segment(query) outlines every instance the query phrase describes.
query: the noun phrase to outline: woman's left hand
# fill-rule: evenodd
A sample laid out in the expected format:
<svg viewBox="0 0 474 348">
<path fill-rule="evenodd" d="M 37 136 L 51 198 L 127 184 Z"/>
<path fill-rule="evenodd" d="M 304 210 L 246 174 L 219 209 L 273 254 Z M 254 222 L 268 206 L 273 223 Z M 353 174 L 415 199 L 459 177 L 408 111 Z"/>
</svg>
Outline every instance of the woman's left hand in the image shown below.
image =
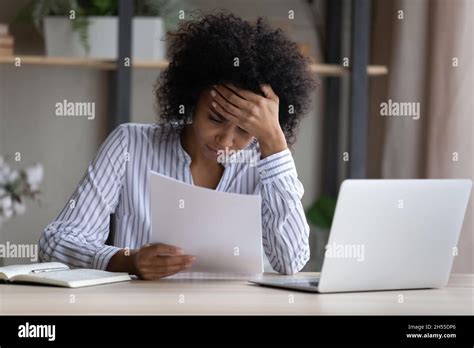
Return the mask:
<svg viewBox="0 0 474 348">
<path fill-rule="evenodd" d="M 262 158 L 281 151 L 287 148 L 286 140 L 279 123 L 279 98 L 274 92 L 270 85 L 262 85 L 261 89 L 267 97 L 263 97 L 251 91 L 242 89 L 230 84 L 214 86 L 214 90 L 210 90 L 213 98 L 212 106 L 216 112 L 246 131 L 253 136 L 259 141 Z"/>
</svg>

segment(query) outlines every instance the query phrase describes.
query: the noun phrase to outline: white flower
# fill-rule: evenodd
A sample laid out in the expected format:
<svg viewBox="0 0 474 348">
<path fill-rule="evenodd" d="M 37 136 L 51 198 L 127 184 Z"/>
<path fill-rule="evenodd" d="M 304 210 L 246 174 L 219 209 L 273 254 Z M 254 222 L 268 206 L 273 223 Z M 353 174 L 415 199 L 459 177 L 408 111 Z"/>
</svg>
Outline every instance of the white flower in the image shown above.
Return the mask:
<svg viewBox="0 0 474 348">
<path fill-rule="evenodd" d="M 15 201 L 13 203 L 13 210 L 16 215 L 23 215 L 25 213 L 26 209 L 26 207 L 24 203 Z"/>
<path fill-rule="evenodd" d="M 4 220 L 6 220 L 10 219 L 13 215 L 13 209 L 9 208 L 10 209 L 4 209 L 3 211 L 3 215 L 2 213 Z"/>
<path fill-rule="evenodd" d="M 0 198 L 0 209 L 1 213 L 0 216 L 4 219 L 2 220 L 7 220 L 12 217 L 13 213 L 12 205 L 13 203 L 11 197 L 12 196 L 6 196 L 2 198 Z"/>
<path fill-rule="evenodd" d="M 2 210 L 4 211 L 10 209 L 11 209 L 12 205 L 12 201 L 11 196 L 7 196 L 0 199 L 0 208 L 4 209 Z"/>
<path fill-rule="evenodd" d="M 8 183 L 11 170 L 9 166 L 5 163 L 4 163 L 0 165 L 0 185 L 3 185 Z"/>
<path fill-rule="evenodd" d="M 26 207 L 24 200 L 27 197 L 35 198 L 39 185 L 43 179 L 43 166 L 40 164 L 36 164 L 28 168 L 24 172 L 11 168 L 0 155 L 0 225 L 5 221 L 16 215 L 21 215 L 25 213 Z M 11 185 L 17 181 L 19 181 L 20 186 L 13 189 L 18 192 L 14 193 L 20 197 L 13 196 L 12 192 L 9 192 L 8 185 Z M 24 190 L 25 185 L 29 186 L 29 190 Z M 22 174 L 24 173 L 24 181 Z M 21 201 L 17 201 L 18 198 Z"/>
<path fill-rule="evenodd" d="M 40 164 L 35 164 L 35 165 L 26 169 L 25 171 L 27 179 L 27 182 L 32 190 L 34 191 L 38 189 L 40 184 L 43 179 L 43 166 Z"/>
<path fill-rule="evenodd" d="M 13 182 L 19 178 L 19 171 L 15 170 L 11 170 L 7 177 L 7 181 L 9 182 Z"/>
</svg>

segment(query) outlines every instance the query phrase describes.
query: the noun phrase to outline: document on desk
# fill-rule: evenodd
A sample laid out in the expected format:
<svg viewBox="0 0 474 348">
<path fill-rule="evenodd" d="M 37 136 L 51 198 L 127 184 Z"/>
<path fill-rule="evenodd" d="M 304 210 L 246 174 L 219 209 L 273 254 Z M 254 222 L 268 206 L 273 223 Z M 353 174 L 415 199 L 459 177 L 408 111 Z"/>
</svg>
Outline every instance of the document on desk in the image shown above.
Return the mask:
<svg viewBox="0 0 474 348">
<path fill-rule="evenodd" d="M 195 255 L 197 259 L 187 273 L 179 273 L 169 278 L 245 278 L 262 275 L 263 271 L 263 264 L 261 208 L 261 197 L 257 195 L 249 195 L 221 192 L 188 184 L 160 174 L 150 170 L 150 205 L 152 231 L 151 242 L 169 244 L 182 248 L 185 254 Z"/>
</svg>

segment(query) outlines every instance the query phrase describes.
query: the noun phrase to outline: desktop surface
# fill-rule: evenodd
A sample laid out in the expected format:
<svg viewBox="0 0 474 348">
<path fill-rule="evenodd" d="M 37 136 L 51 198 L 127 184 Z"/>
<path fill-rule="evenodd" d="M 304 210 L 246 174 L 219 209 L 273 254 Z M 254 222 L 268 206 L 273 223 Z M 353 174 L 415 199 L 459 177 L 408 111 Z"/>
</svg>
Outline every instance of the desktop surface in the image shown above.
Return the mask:
<svg viewBox="0 0 474 348">
<path fill-rule="evenodd" d="M 306 293 L 293 290 L 264 287 L 240 280 L 165 279 L 154 281 L 132 280 L 133 281 L 74 289 L 44 286 L 0 284 L 0 315 L 121 315 L 179 315 L 183 314 L 202 315 L 248 314 L 253 315 L 265 314 L 276 315 L 440 315 L 473 315 L 474 297 L 473 274 L 452 274 L 447 287 L 438 289 L 402 290 L 320 294 Z M 263 279 L 312 278 L 319 276 L 319 273 L 302 273 L 292 276 L 285 276 L 269 273 L 263 274 Z"/>
</svg>

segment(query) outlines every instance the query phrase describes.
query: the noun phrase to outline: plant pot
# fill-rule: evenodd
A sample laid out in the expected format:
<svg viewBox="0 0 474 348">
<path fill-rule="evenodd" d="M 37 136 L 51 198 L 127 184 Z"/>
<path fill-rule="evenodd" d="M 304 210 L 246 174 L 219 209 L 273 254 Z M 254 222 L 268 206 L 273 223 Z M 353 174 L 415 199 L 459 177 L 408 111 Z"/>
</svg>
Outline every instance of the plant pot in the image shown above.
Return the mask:
<svg viewBox="0 0 474 348">
<path fill-rule="evenodd" d="M 75 57 L 87 57 L 101 59 L 117 59 L 118 53 L 118 18 L 110 16 L 92 16 L 88 18 L 90 23 L 87 29 L 90 49 L 89 54 L 80 39 L 79 32 L 73 28 L 71 20 L 67 17 L 53 16 L 48 16 L 43 19 L 46 50 L 46 56 Z M 162 40 L 165 34 L 163 19 L 159 17 L 134 17 L 132 20 L 132 58 L 136 59 L 151 60 L 158 60 L 165 59 L 166 55 L 166 45 Z"/>
</svg>

